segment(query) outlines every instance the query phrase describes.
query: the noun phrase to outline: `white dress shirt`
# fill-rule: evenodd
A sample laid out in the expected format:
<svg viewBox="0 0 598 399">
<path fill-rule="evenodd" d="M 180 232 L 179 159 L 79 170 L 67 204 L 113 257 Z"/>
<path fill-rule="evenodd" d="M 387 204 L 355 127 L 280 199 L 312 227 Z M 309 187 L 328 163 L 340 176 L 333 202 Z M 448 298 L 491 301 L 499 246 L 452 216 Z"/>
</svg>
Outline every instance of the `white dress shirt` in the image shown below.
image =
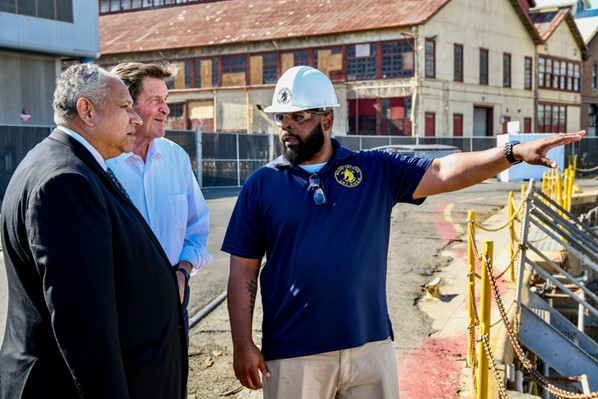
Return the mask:
<svg viewBox="0 0 598 399">
<path fill-rule="evenodd" d="M 133 153 L 125 153 L 106 162 L 125 188 L 133 202 L 147 221 L 163 247 L 172 265 L 176 264 L 183 260 L 190 262 L 193 266 L 192 275 L 211 261 L 213 257 L 206 251 L 209 228 L 209 211 L 192 170 L 188 154 L 177 144 L 165 138 L 154 139 L 150 144 L 145 163 L 141 157 Z"/>
</svg>

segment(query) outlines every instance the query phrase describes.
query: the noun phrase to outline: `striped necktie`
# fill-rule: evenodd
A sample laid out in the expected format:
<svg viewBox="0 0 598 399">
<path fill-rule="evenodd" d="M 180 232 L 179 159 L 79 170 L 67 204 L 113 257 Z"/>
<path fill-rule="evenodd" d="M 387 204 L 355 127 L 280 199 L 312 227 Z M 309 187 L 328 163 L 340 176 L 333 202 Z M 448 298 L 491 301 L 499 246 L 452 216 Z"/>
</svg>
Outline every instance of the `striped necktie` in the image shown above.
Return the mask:
<svg viewBox="0 0 598 399">
<path fill-rule="evenodd" d="M 108 167 L 106 171 L 106 172 L 110 178 L 116 185 L 128 200 L 132 202 L 132 201 L 127 192 L 115 175 L 112 170 Z"/>
</svg>

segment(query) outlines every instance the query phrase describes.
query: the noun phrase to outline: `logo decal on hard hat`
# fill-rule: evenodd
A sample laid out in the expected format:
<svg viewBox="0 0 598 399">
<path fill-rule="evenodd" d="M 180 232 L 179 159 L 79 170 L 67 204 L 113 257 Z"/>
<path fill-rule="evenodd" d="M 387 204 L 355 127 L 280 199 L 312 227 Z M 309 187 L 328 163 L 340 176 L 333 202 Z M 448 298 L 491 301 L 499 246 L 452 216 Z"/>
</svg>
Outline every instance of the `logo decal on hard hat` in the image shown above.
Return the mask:
<svg viewBox="0 0 598 399">
<path fill-rule="evenodd" d="M 285 87 L 279 91 L 277 96 L 277 100 L 279 104 L 286 104 L 290 102 L 292 97 L 292 94 L 290 89 Z"/>
<path fill-rule="evenodd" d="M 362 180 L 362 172 L 360 168 L 356 166 L 348 165 L 343 165 L 339 167 L 334 173 L 336 181 L 343 186 L 353 188 L 360 184 Z"/>
</svg>

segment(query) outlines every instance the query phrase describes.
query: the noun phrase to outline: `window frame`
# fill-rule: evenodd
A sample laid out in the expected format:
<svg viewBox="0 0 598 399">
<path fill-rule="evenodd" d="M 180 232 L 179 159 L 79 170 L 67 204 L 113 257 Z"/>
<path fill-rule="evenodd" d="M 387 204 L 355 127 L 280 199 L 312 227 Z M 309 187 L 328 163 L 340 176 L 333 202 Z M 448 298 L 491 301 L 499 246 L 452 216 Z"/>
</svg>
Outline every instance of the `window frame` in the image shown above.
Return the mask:
<svg viewBox="0 0 598 399">
<path fill-rule="evenodd" d="M 533 80 L 533 61 L 531 57 L 524 57 L 524 89 L 528 90 L 532 90 Z"/>
<path fill-rule="evenodd" d="M 479 85 L 489 85 L 489 50 L 485 48 L 480 48 L 479 57 Z"/>
<path fill-rule="evenodd" d="M 367 42 L 369 43 L 361 43 L 346 45 L 346 81 L 369 80 L 377 79 L 378 75 L 377 68 L 378 64 L 378 43 Z M 368 55 L 366 56 L 357 56 L 357 46 L 369 46 Z"/>
<path fill-rule="evenodd" d="M 538 77 L 538 84 L 540 88 L 560 91 L 578 93 L 581 89 L 580 85 L 581 73 L 581 63 L 577 61 L 543 55 L 540 55 L 538 59 L 539 64 Z"/>
<path fill-rule="evenodd" d="M 453 50 L 453 58 L 454 56 L 453 65 L 453 80 L 459 82 L 464 82 L 464 49 L 463 44 L 459 44 L 455 43 Z"/>
<path fill-rule="evenodd" d="M 415 76 L 415 62 L 414 39 L 403 39 L 401 40 L 383 41 L 379 43 L 379 48 L 380 70 L 378 76 L 379 79 L 394 79 L 409 78 Z M 411 69 L 404 69 L 405 61 L 405 55 L 410 53 L 412 58 L 408 61 L 411 65 Z M 399 51 L 401 50 L 411 50 L 409 51 Z"/>
<path fill-rule="evenodd" d="M 512 87 L 512 55 L 509 53 L 503 53 L 503 87 L 509 88 Z"/>
<path fill-rule="evenodd" d="M 427 78 L 436 78 L 436 40 L 432 38 L 425 38 L 424 55 L 424 76 Z"/>
</svg>

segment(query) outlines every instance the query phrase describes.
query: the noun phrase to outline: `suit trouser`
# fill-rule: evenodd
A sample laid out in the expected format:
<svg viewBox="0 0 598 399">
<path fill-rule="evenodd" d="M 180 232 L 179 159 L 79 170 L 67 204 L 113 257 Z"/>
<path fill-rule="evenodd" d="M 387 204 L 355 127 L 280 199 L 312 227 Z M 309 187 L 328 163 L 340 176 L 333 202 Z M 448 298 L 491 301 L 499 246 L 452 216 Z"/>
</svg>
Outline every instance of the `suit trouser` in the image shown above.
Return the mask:
<svg viewBox="0 0 598 399">
<path fill-rule="evenodd" d="M 387 339 L 383 341 L 371 342 L 360 347 L 300 357 L 267 361 L 266 365 L 271 374 L 270 378 L 263 377 L 264 388 L 263 393 L 265 399 L 393 399 L 399 399 L 398 375 L 395 355 L 391 340 Z"/>
<path fill-rule="evenodd" d="M 181 304 L 185 328 L 185 330 L 187 338 L 187 344 L 189 347 L 189 319 L 188 306 L 190 298 L 190 287 L 186 285 L 184 292 L 184 294 L 183 303 Z"/>
</svg>

